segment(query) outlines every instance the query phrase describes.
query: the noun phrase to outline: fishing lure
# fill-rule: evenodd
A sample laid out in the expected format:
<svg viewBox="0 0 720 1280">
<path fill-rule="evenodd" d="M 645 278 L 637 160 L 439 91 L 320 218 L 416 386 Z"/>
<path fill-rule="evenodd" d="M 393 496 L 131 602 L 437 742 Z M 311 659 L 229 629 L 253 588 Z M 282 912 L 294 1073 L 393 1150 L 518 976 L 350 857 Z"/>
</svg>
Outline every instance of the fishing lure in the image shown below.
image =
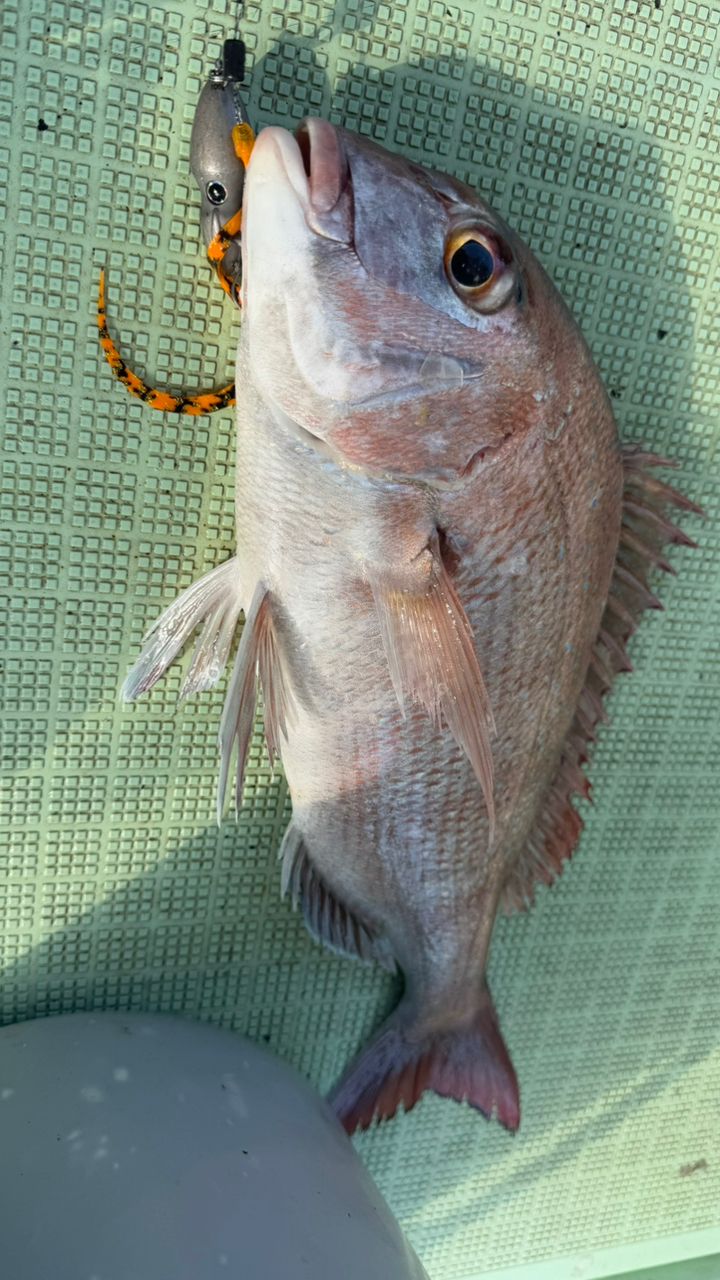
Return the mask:
<svg viewBox="0 0 720 1280">
<path fill-rule="evenodd" d="M 224 44 L 222 61 L 215 66 L 202 90 L 194 118 L 191 142 L 191 169 L 201 192 L 201 228 L 209 260 L 215 268 L 221 287 L 240 306 L 241 259 L 239 239 L 242 221 L 242 203 L 245 173 L 254 142 L 254 133 L 249 123 L 239 87 L 244 77 L 244 42 L 230 38 Z"/>
<path fill-rule="evenodd" d="M 221 286 L 236 305 L 240 306 L 241 263 L 240 240 L 245 172 L 254 143 L 254 136 L 238 86 L 244 78 L 244 43 L 238 39 L 227 39 L 223 47 L 223 57 L 213 69 L 201 93 L 193 124 L 191 143 L 191 169 L 201 192 L 201 229 L 207 248 L 207 255 Z M 213 390 L 176 395 L 149 385 L 127 365 L 109 332 L 105 296 L 105 272 L 101 270 L 98 290 L 97 321 L 101 348 L 114 375 L 131 394 L 157 410 L 195 416 L 210 414 L 235 404 L 235 382 Z"/>
</svg>

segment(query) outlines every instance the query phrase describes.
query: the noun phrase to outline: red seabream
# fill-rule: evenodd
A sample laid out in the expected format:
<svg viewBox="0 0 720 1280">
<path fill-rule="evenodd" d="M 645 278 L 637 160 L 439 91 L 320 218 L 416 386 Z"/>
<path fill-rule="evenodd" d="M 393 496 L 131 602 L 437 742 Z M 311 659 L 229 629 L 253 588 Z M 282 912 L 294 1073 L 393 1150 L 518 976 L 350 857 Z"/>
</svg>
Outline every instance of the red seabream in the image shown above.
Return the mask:
<svg viewBox="0 0 720 1280">
<path fill-rule="evenodd" d="M 261 682 L 268 748 L 282 757 L 294 806 L 283 850 L 282 885 L 299 901 L 312 934 L 331 948 L 402 970 L 406 986 L 399 1006 L 339 1082 L 331 1099 L 349 1131 L 413 1105 L 425 1089 L 469 1103 L 514 1130 L 519 1122 L 519 1089 L 486 982 L 486 963 L 496 911 L 527 906 L 538 882 L 551 883 L 575 848 L 583 824 L 572 799 L 589 787 L 583 769 L 614 675 L 630 666 L 624 647 L 645 607 L 659 607 L 646 578 L 652 565 L 667 569 L 662 544 L 691 541 L 667 518 L 668 507 L 697 508 L 654 475 L 664 461 L 637 448 L 621 448 L 610 403 L 579 329 L 546 274 L 518 236 L 469 188 L 320 120 L 307 120 L 294 136 L 276 127 L 261 132 L 249 162 L 243 212 L 243 324 L 238 356 L 237 555 L 187 591 L 156 624 L 125 688 L 130 698 L 153 685 L 199 623 L 204 623 L 185 684 L 192 691 L 214 684 L 226 664 L 241 610 L 246 614 L 221 723 L 221 803 L 235 747 L 239 794 Z"/>
</svg>

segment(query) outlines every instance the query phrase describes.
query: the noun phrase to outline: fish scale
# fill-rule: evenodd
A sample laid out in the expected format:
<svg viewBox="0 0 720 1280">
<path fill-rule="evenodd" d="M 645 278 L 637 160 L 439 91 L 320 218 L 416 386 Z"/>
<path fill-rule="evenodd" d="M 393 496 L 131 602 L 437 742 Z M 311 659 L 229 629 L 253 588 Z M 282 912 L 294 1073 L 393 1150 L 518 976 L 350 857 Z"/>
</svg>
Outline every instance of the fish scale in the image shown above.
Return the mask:
<svg viewBox="0 0 720 1280">
<path fill-rule="evenodd" d="M 245 622 L 228 687 L 220 730 L 222 800 L 234 749 L 239 797 L 260 683 L 269 751 L 282 757 L 294 812 L 282 849 L 282 885 L 300 905 L 311 934 L 332 949 L 403 971 L 402 1000 L 335 1087 L 330 1098 L 349 1131 L 413 1105 L 426 1088 L 471 1105 L 515 1129 L 521 1116 L 518 1084 L 484 975 L 496 911 L 526 908 L 538 882 L 552 883 L 575 848 L 583 825 L 573 797 L 588 792 L 584 769 L 613 678 L 628 667 L 625 646 L 644 608 L 659 606 L 646 581 L 649 566 L 667 567 L 661 544 L 690 541 L 667 517 L 667 508 L 698 509 L 651 473 L 663 460 L 619 444 L 611 406 L 577 326 L 529 249 L 471 189 L 324 122 L 309 120 L 293 136 L 277 128 L 261 132 L 248 167 L 243 210 L 243 322 L 238 360 L 237 556 L 184 594 L 158 621 L 125 687 L 129 697 L 152 686 L 199 622 L 204 625 L 190 672 L 193 688 L 216 681 L 228 654 L 227 636 L 242 608 Z"/>
</svg>

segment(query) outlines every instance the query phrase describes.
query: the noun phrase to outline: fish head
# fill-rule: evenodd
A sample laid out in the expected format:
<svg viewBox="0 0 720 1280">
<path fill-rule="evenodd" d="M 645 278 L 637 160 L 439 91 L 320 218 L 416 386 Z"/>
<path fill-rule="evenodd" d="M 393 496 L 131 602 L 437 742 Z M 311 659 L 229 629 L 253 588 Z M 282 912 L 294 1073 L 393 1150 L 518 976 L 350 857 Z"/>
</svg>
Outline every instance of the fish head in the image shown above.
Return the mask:
<svg viewBox="0 0 720 1280">
<path fill-rule="evenodd" d="M 557 419 L 561 406 L 595 373 L 582 337 L 547 276 L 523 241 L 468 186 L 387 151 L 371 141 L 317 119 L 307 119 L 294 135 L 272 126 L 259 134 L 248 168 L 243 217 L 243 292 L 246 359 L 257 390 L 280 422 L 347 464 L 390 478 L 455 484 L 507 450 L 518 438 Z"/>
</svg>

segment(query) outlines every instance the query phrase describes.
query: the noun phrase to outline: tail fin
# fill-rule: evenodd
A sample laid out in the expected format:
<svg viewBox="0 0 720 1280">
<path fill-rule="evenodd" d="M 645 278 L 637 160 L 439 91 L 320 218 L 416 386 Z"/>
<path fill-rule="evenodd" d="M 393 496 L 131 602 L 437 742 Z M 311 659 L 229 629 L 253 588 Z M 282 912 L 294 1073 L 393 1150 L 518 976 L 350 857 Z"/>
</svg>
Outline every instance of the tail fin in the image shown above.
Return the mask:
<svg viewBox="0 0 720 1280">
<path fill-rule="evenodd" d="M 408 1112 L 428 1088 L 441 1096 L 469 1103 L 489 1118 L 494 1115 L 509 1130 L 517 1130 L 520 1118 L 520 1103 L 517 1079 L 499 1027 L 489 990 L 485 987 L 481 1003 L 472 1021 L 460 1028 L 431 1034 L 424 1039 L 412 1039 L 412 1024 L 403 1017 L 403 1002 L 382 1027 L 370 1045 L 359 1054 L 330 1095 L 329 1100 L 348 1132 L 368 1128 L 374 1119 L 391 1119 L 401 1104 Z"/>
</svg>

